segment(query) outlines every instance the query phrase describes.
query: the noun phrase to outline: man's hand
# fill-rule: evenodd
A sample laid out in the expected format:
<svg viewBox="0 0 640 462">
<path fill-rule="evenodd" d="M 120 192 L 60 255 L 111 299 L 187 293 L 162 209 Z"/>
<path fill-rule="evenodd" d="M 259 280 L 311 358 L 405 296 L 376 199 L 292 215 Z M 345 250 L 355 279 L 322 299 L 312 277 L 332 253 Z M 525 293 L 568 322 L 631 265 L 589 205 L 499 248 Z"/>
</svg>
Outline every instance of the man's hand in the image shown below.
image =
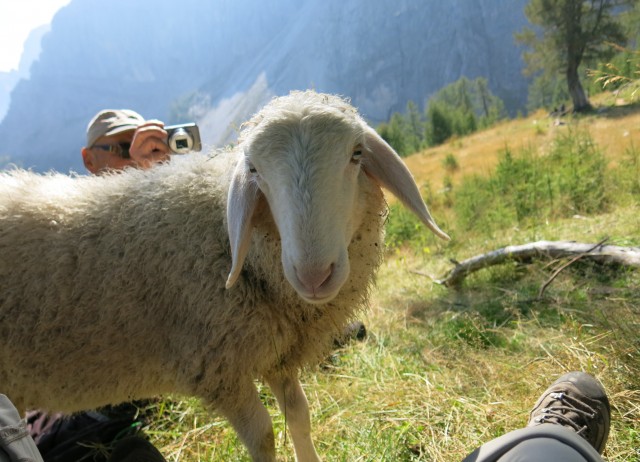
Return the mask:
<svg viewBox="0 0 640 462">
<path fill-rule="evenodd" d="M 134 134 L 130 148 L 130 158 L 141 168 L 148 168 L 154 164 L 168 160 L 170 155 L 170 150 L 167 143 L 167 133 L 164 129 L 164 123 L 158 120 L 149 120 L 137 128 Z"/>
</svg>

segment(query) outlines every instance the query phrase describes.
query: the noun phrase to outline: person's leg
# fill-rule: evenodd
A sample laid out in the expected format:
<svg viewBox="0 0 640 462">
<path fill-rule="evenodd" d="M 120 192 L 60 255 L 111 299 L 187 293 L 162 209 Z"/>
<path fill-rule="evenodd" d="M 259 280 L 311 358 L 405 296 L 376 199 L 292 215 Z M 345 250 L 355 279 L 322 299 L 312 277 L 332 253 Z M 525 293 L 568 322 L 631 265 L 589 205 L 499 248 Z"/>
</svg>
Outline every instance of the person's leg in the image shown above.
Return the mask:
<svg viewBox="0 0 640 462">
<path fill-rule="evenodd" d="M 548 424 L 538 426 L 515 430 L 489 442 L 478 448 L 463 460 L 463 462 L 549 462 L 553 461 L 574 462 L 603 462 L 598 453 L 589 443 L 580 437 L 576 433 L 561 426 Z"/>
<path fill-rule="evenodd" d="M 585 448 L 579 448 L 575 441 L 567 442 L 552 438 L 537 438 L 526 440 L 503 455 L 499 460 L 501 462 L 546 462 L 552 461 L 575 462 L 602 462 L 602 460 L 595 450 L 589 446 Z M 569 436 L 574 435 L 576 434 L 570 433 Z"/>
<path fill-rule="evenodd" d="M 603 451 L 608 437 L 610 422 L 610 406 L 605 391 L 597 380 L 590 375 L 580 372 L 571 372 L 559 378 L 540 397 L 531 412 L 529 422 L 526 428 L 511 432 L 485 444 L 466 457 L 463 462 L 547 462 L 557 460 L 569 462 L 603 462 L 599 454 Z"/>
</svg>

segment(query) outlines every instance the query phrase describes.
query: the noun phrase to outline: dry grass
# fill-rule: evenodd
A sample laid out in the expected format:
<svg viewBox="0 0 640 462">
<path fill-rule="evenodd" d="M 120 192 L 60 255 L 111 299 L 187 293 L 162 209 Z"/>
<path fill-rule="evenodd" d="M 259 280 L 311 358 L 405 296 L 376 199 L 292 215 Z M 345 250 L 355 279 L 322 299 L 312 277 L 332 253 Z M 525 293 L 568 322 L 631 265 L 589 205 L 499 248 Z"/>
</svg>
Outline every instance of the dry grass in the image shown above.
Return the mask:
<svg viewBox="0 0 640 462">
<path fill-rule="evenodd" d="M 416 178 L 423 183 L 429 182 L 435 190 L 442 187 L 445 176 L 449 176 L 454 184 L 467 175 L 475 174 L 486 175 L 497 163 L 499 154 L 507 147 L 512 150 L 529 149 L 540 152 L 546 151 L 559 131 L 565 131 L 570 127 L 583 127 L 588 130 L 596 144 L 601 147 L 606 156 L 614 166 L 628 148 L 633 145 L 640 149 L 640 104 L 617 105 L 615 100 L 612 105 L 601 106 L 597 114 L 584 116 L 566 116 L 560 119 L 550 118 L 546 113 L 539 111 L 527 118 L 505 121 L 491 128 L 461 139 L 454 139 L 441 146 L 434 147 L 408 157 L 404 160 Z M 454 155 L 460 168 L 452 172 L 447 170 L 445 161 L 446 155 Z M 603 102 L 609 102 L 602 96 Z M 556 125 L 557 120 L 563 124 Z"/>
</svg>

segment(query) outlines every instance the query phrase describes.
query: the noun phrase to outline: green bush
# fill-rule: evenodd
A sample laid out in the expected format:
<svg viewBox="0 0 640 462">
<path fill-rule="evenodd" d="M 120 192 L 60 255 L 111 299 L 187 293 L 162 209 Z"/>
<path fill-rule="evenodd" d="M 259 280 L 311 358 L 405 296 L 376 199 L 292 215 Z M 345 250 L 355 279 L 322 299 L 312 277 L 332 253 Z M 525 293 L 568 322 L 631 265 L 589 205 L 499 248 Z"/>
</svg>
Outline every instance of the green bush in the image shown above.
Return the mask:
<svg viewBox="0 0 640 462">
<path fill-rule="evenodd" d="M 420 224 L 416 217 L 403 206 L 399 204 L 395 203 L 389 206 L 389 214 L 386 225 L 386 237 L 385 241 L 387 247 L 392 249 L 400 246 L 405 242 L 413 240 L 418 234 Z"/>
<path fill-rule="evenodd" d="M 443 161 L 443 165 L 446 171 L 450 173 L 452 173 L 458 170 L 459 168 L 459 164 L 454 154 L 450 153 L 448 153 L 445 157 Z"/>
<path fill-rule="evenodd" d="M 447 207 L 453 208 L 453 225 L 460 236 L 468 232 L 478 232 L 491 235 L 496 231 L 511 227 L 534 227 L 549 220 L 576 215 L 587 215 L 605 212 L 614 195 L 619 203 L 625 198 L 636 200 L 640 197 L 640 153 L 631 147 L 625 160 L 611 176 L 607 175 L 605 158 L 588 133 L 575 130 L 570 130 L 555 137 L 549 153 L 540 155 L 526 148 L 515 154 L 508 148 L 504 149 L 494 170 L 487 176 L 474 175 L 464 178 L 460 184 L 454 187 L 449 177 L 445 178 L 443 193 L 430 197 L 428 201 L 432 210 Z M 387 246 L 393 249 L 408 242 L 414 250 L 428 249 L 433 243 L 422 225 L 412 214 L 399 204 L 393 204 L 391 208 L 387 226 Z"/>
<path fill-rule="evenodd" d="M 390 211 L 386 226 L 386 233 L 385 244 L 387 249 L 393 250 L 407 244 L 416 252 L 421 253 L 431 253 L 431 247 L 434 245 L 435 237 L 415 215 L 402 205 L 398 203 L 395 203 L 390 206 Z"/>
<path fill-rule="evenodd" d="M 571 130 L 565 134 L 561 134 L 555 139 L 554 148 L 548 160 L 549 165 L 547 169 L 553 177 L 555 189 L 560 197 L 557 203 L 559 216 L 569 216 L 573 214 L 588 214 L 601 212 L 605 209 L 607 201 L 605 190 L 605 181 L 606 161 L 604 156 L 587 133 L 576 132 Z"/>
<path fill-rule="evenodd" d="M 454 192 L 453 202 L 458 227 L 462 230 L 490 231 L 510 226 L 527 226 L 550 218 L 570 216 L 574 214 L 590 214 L 605 211 L 609 199 L 605 192 L 606 174 L 606 164 L 604 156 L 586 133 L 570 131 L 557 137 L 549 154 L 545 156 L 538 156 L 525 149 L 515 156 L 508 148 L 504 150 L 494 171 L 487 177 L 474 176 L 464 179 L 462 183 Z"/>
<path fill-rule="evenodd" d="M 616 196 L 616 201 L 621 204 L 632 203 L 636 203 L 640 202 L 640 150 L 637 149 L 633 143 L 625 151 L 625 153 L 619 165 L 613 169 L 611 187 L 612 195 Z"/>
<path fill-rule="evenodd" d="M 389 212 L 385 228 L 386 232 L 385 243 L 387 250 L 393 250 L 407 244 L 416 252 L 421 253 L 432 253 L 432 247 L 439 245 L 443 242 L 436 238 L 416 216 L 399 202 L 395 202 L 389 206 Z M 428 184 L 423 187 L 426 192 L 425 199 L 428 204 L 431 211 L 435 208 L 441 207 L 446 200 L 446 196 L 435 199 Z M 446 227 L 441 218 L 438 222 L 439 225 Z"/>
</svg>

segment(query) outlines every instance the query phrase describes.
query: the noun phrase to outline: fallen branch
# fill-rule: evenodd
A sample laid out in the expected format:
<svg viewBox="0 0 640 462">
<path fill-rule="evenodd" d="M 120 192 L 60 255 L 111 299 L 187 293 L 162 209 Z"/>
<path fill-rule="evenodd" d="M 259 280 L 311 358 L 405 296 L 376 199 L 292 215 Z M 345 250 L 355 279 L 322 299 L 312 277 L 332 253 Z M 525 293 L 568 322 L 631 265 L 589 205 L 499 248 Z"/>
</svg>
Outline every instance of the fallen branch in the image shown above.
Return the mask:
<svg viewBox="0 0 640 462">
<path fill-rule="evenodd" d="M 539 241 L 516 246 L 509 246 L 459 262 L 455 262 L 455 267 L 442 279 L 435 281 L 448 287 L 458 286 L 467 275 L 481 269 L 511 261 L 526 262 L 536 258 L 549 258 L 554 259 L 570 257 L 586 258 L 601 263 L 612 263 L 627 266 L 640 267 L 640 247 L 623 247 L 611 245 L 580 243 L 569 241 Z"/>
</svg>

